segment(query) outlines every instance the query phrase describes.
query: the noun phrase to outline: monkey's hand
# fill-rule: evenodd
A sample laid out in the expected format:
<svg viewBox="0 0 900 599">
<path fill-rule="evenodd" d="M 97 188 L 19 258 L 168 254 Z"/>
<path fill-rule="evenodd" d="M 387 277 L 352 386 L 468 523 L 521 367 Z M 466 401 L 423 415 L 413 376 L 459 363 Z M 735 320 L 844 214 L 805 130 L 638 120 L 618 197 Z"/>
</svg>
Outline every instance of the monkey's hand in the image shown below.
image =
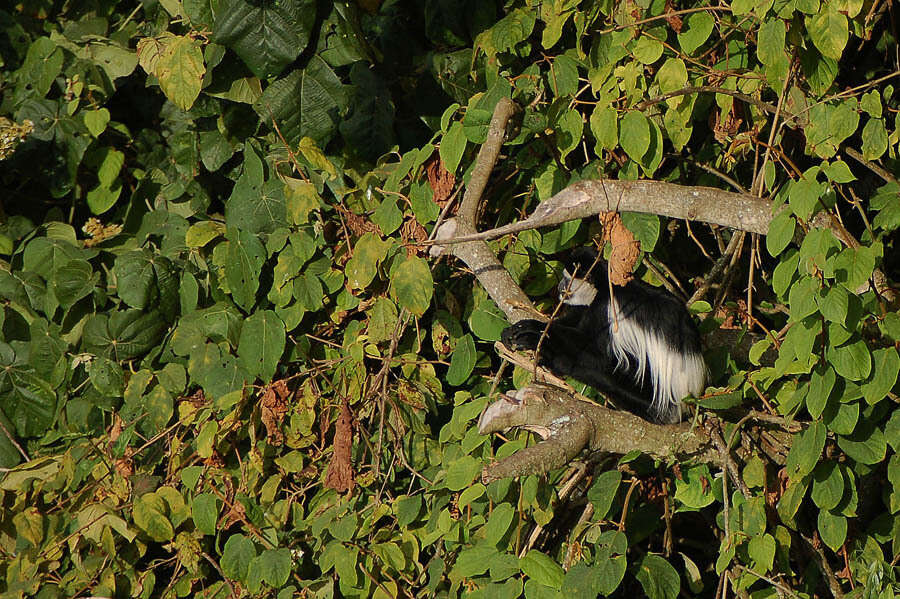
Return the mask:
<svg viewBox="0 0 900 599">
<path fill-rule="evenodd" d="M 547 324 L 537 320 L 528 319 L 521 320 L 503 330 L 501 337 L 502 343 L 511 350 L 532 350 L 536 349 Z"/>
</svg>

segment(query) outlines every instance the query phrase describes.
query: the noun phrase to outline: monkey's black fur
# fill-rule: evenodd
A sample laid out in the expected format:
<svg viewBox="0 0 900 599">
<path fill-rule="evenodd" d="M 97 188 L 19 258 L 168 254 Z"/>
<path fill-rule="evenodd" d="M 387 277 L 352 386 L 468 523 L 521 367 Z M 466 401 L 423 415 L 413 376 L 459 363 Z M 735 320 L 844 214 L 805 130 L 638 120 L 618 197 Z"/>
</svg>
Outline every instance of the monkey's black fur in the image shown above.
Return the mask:
<svg viewBox="0 0 900 599">
<path fill-rule="evenodd" d="M 699 395 L 705 387 L 706 369 L 702 356 L 699 333 L 684 304 L 668 291 L 634 279 L 623 287 L 613 287 L 614 301 L 610 301 L 607 266 L 592 248 L 582 248 L 575 251 L 559 285 L 560 299 L 564 304 L 550 324 L 534 320 L 522 320 L 503 330 L 502 342 L 511 349 L 536 349 L 541 336 L 547 331 L 538 354 L 538 363 L 559 376 L 567 376 L 588 384 L 618 401 L 628 410 L 654 421 L 667 423 L 681 421 L 681 400 L 688 395 Z"/>
</svg>

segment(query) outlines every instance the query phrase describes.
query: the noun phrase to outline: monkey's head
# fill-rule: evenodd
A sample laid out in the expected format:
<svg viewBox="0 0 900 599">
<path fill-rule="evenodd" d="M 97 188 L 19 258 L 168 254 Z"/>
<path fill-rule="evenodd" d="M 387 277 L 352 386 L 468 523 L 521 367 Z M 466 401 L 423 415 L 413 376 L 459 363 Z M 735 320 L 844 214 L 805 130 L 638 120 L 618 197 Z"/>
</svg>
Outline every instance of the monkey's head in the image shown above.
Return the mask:
<svg viewBox="0 0 900 599">
<path fill-rule="evenodd" d="M 592 247 L 582 247 L 574 250 L 568 258 L 563 260 L 566 266 L 562 274 L 558 287 L 560 301 L 570 306 L 588 306 L 594 301 L 599 289 L 606 289 L 607 265 L 605 261 L 598 257 L 598 252 Z"/>
</svg>

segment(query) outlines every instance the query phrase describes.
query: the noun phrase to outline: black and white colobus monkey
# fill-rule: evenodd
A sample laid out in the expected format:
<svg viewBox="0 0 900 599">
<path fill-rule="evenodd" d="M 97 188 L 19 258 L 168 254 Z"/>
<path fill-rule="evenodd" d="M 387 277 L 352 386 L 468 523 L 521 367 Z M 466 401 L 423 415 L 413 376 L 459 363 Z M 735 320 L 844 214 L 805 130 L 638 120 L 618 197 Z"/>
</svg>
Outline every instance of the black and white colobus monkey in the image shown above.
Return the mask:
<svg viewBox="0 0 900 599">
<path fill-rule="evenodd" d="M 699 396 L 705 388 L 707 370 L 702 356 L 699 333 L 684 304 L 667 290 L 651 286 L 639 280 L 633 280 L 622 287 L 614 287 L 611 298 L 606 265 L 592 248 L 582 248 L 575 251 L 558 287 L 562 306 L 557 316 L 549 324 L 535 320 L 522 320 L 502 331 L 502 342 L 511 349 L 535 349 L 546 328 L 546 335 L 540 347 L 538 363 L 557 375 L 572 377 L 620 400 L 628 410 L 660 423 L 673 423 L 682 420 L 682 399 L 689 395 Z"/>
</svg>

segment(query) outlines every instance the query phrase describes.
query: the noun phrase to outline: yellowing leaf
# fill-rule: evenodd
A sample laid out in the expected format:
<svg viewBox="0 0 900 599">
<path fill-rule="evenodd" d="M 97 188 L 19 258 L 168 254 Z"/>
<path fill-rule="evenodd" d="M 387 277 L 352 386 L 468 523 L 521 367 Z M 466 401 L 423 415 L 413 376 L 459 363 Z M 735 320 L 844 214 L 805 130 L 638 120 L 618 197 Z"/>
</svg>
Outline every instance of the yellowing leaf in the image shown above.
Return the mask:
<svg viewBox="0 0 900 599">
<path fill-rule="evenodd" d="M 199 95 L 203 78 L 206 71 L 201 49 L 199 43 L 187 36 L 174 36 L 166 45 L 156 64 L 155 73 L 166 96 L 182 110 L 188 110 Z"/>
</svg>

